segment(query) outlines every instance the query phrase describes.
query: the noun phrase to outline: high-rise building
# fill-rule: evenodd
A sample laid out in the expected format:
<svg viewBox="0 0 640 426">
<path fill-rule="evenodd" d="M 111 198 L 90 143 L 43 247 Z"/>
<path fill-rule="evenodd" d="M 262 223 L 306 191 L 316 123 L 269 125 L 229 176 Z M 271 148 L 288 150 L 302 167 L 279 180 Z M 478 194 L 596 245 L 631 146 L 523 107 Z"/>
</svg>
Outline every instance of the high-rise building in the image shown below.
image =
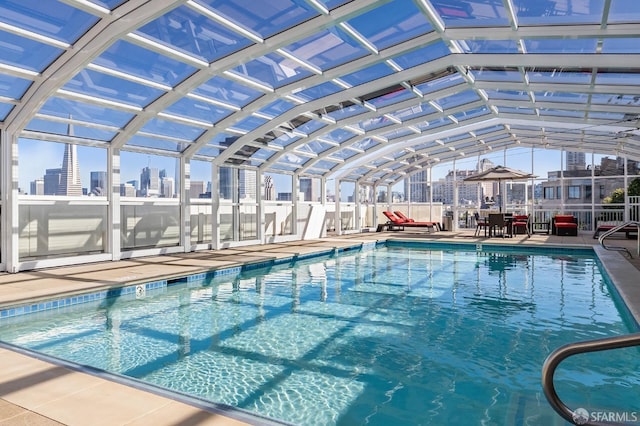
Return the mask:
<svg viewBox="0 0 640 426">
<path fill-rule="evenodd" d="M 107 175 L 105 171 L 91 171 L 90 174 L 90 193 L 94 195 L 101 196 L 107 196 Z"/>
<path fill-rule="evenodd" d="M 584 152 L 576 152 L 566 151 L 566 166 L 565 170 L 582 170 L 586 169 L 586 157 Z"/>
<path fill-rule="evenodd" d="M 43 178 L 44 182 L 44 195 L 55 195 L 58 193 L 58 189 L 60 185 L 61 180 L 62 168 L 56 168 L 54 169 L 46 169 L 45 174 Z"/>
<path fill-rule="evenodd" d="M 155 197 L 159 196 L 160 192 L 160 174 L 157 168 L 146 167 L 142 169 L 140 177 L 140 197 Z"/>
<path fill-rule="evenodd" d="M 264 200 L 274 200 L 275 198 L 275 189 L 273 179 L 273 177 L 269 175 L 265 175 L 264 178 Z"/>
<path fill-rule="evenodd" d="M 196 198 L 200 198 L 201 194 L 205 193 L 205 185 L 203 181 L 191 181 L 190 184 L 189 197 L 192 199 Z"/>
<path fill-rule="evenodd" d="M 45 179 L 41 178 L 35 180 L 31 182 L 30 187 L 30 194 L 33 195 L 44 195 L 44 180 Z"/>
<path fill-rule="evenodd" d="M 67 143 L 64 150 L 60 181 L 56 194 L 58 195 L 77 196 L 83 195 L 80 177 L 79 165 L 77 155 L 77 145 Z"/>
<path fill-rule="evenodd" d="M 321 201 L 319 192 L 320 186 L 316 179 L 316 184 L 314 187 L 314 179 L 310 178 L 300 178 L 299 183 L 299 191 L 304 194 L 304 201 L 312 202 L 316 202 Z"/>
<path fill-rule="evenodd" d="M 429 191 L 428 170 L 422 170 L 414 174 L 404 181 L 405 191 L 406 196 L 410 198 L 411 202 L 422 203 L 429 201 Z"/>
<path fill-rule="evenodd" d="M 167 198 L 173 198 L 174 192 L 174 179 L 170 177 L 161 177 L 161 191 L 162 197 Z"/>
<path fill-rule="evenodd" d="M 120 196 L 127 197 L 135 197 L 136 195 L 136 189 L 135 185 L 134 185 L 129 182 L 125 183 L 120 184 Z"/>
<path fill-rule="evenodd" d="M 239 186 L 239 195 L 240 199 L 245 199 L 256 200 L 257 190 L 257 172 L 254 170 L 240 169 L 238 182 Z"/>
</svg>

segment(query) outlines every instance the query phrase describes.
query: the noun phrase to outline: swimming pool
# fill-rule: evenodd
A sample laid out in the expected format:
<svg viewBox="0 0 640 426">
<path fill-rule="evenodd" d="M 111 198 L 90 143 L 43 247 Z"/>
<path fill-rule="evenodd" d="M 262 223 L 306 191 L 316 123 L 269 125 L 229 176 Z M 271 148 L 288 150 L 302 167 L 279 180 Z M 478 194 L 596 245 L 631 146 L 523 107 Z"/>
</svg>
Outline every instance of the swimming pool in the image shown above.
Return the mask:
<svg viewBox="0 0 640 426">
<path fill-rule="evenodd" d="M 80 295 L 70 307 L 66 301 L 49 302 L 49 310 L 33 305 L 0 316 L 0 340 L 36 351 L 135 378 L 184 393 L 297 424 L 563 424 L 549 407 L 540 388 L 540 368 L 547 354 L 564 343 L 636 331 L 636 325 L 620 307 L 590 250 L 516 251 L 510 248 L 389 243 L 385 246 L 324 256 L 246 270 L 234 269 L 179 281 L 133 286 L 114 293 L 118 296 Z M 612 411 L 627 410 L 636 403 L 630 387 L 638 385 L 638 349 L 623 349 L 612 353 L 577 356 L 564 362 L 557 374 L 557 389 L 569 406 Z"/>
</svg>

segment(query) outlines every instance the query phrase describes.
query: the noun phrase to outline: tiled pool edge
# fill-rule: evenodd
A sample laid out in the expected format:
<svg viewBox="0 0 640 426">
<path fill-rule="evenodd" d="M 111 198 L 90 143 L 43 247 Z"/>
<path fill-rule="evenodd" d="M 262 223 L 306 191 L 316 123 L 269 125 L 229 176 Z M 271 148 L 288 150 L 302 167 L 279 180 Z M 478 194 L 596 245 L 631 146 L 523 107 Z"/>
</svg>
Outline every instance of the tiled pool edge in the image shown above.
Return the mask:
<svg viewBox="0 0 640 426">
<path fill-rule="evenodd" d="M 119 286 L 87 292 L 80 292 L 63 297 L 48 296 L 36 301 L 23 301 L 5 306 L 0 306 L 0 320 L 13 318 L 18 316 L 62 308 L 93 302 L 100 302 L 115 297 L 134 295 L 144 295 L 148 291 L 167 287 L 177 283 L 191 283 L 226 275 L 231 275 L 262 268 L 291 263 L 302 260 L 325 256 L 334 255 L 344 252 L 370 250 L 385 242 L 367 242 L 365 243 L 357 243 L 344 247 L 319 250 L 314 252 L 251 262 L 236 266 L 213 269 L 204 272 L 193 274 L 173 276 L 169 278 L 150 282 L 130 283 L 123 283 Z"/>
</svg>

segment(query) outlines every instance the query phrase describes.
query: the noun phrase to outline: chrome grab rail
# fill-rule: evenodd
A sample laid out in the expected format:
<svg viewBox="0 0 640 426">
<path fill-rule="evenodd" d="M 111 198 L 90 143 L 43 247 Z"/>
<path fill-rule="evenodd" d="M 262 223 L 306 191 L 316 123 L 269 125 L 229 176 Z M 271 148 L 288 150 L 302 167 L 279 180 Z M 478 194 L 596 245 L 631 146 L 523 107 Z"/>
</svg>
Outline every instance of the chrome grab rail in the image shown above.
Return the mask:
<svg viewBox="0 0 640 426">
<path fill-rule="evenodd" d="M 598 239 L 599 243 L 605 250 L 626 251 L 630 258 L 632 256 L 628 249 L 623 247 L 607 246 L 604 244 L 604 240 L 609 236 L 628 226 L 635 225 L 638 229 L 638 235 L 637 239 L 638 243 L 637 251 L 637 255 L 640 256 L 640 222 L 636 221 L 628 221 L 624 223 L 604 232 Z"/>
<path fill-rule="evenodd" d="M 640 346 L 640 332 L 628 335 L 605 338 L 573 343 L 561 346 L 552 352 L 546 359 L 542 368 L 542 384 L 544 393 L 549 403 L 556 412 L 565 419 L 572 423 L 584 425 L 611 425 L 616 423 L 604 422 L 591 422 L 587 419 L 581 418 L 579 413 L 574 412 L 562 402 L 556 391 L 553 381 L 555 371 L 559 364 L 565 359 L 573 355 L 636 346 Z"/>
</svg>

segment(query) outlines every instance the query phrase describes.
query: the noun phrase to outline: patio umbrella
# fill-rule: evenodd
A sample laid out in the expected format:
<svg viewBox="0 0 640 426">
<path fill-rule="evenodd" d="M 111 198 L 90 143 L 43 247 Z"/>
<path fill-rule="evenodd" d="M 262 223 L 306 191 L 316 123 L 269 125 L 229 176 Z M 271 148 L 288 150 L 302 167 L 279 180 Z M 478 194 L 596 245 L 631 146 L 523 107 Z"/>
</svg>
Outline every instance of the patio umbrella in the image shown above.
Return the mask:
<svg viewBox="0 0 640 426">
<path fill-rule="evenodd" d="M 503 166 L 495 166 L 495 167 L 468 177 L 463 180 L 466 182 L 480 182 L 495 181 L 499 183 L 501 195 L 503 194 L 501 185 L 505 181 L 523 180 L 538 177 L 527 172 Z M 506 197 L 501 196 L 501 201 L 499 207 L 500 212 L 502 212 L 502 200 Z"/>
</svg>

